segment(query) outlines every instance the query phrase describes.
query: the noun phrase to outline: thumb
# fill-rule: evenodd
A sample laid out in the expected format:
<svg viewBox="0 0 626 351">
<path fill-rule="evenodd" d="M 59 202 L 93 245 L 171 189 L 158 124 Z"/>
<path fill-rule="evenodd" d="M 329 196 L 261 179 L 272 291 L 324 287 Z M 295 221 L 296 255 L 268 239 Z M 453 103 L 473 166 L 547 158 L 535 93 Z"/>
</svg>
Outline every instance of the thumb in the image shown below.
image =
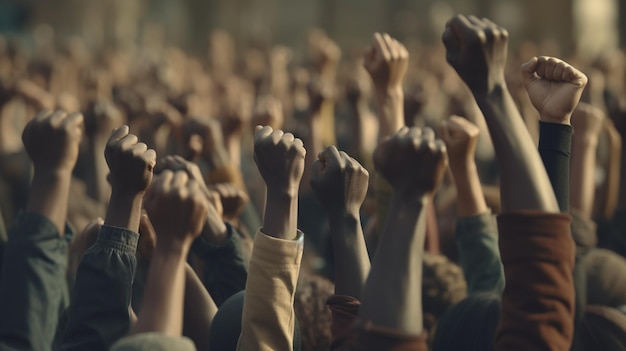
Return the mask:
<svg viewBox="0 0 626 351">
<path fill-rule="evenodd" d="M 537 57 L 533 57 L 528 61 L 523 64 L 522 63 L 521 70 L 524 83 L 525 86 L 529 84 L 531 82 L 539 78 L 535 72 L 537 68 L 538 64 L 539 61 Z"/>
</svg>

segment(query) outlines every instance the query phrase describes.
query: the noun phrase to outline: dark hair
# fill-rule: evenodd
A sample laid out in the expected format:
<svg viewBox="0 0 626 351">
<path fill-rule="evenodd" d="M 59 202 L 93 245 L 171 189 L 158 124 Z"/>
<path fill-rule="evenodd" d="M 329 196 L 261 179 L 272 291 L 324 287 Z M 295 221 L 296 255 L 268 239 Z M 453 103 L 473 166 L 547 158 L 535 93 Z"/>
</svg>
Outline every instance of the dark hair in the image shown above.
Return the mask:
<svg viewBox="0 0 626 351">
<path fill-rule="evenodd" d="M 606 306 L 587 306 L 585 310 L 583 320 L 580 327 L 578 328 L 575 340 L 575 350 L 593 351 L 594 350 L 626 350 L 626 315 L 619 310 Z"/>
<path fill-rule="evenodd" d="M 489 351 L 493 350 L 495 333 L 500 317 L 500 309 L 501 297 L 495 293 L 479 293 L 470 296 L 453 306 L 442 316 L 437 324 L 433 344 L 433 351 L 454 351 L 458 350 L 471 351 Z"/>
</svg>

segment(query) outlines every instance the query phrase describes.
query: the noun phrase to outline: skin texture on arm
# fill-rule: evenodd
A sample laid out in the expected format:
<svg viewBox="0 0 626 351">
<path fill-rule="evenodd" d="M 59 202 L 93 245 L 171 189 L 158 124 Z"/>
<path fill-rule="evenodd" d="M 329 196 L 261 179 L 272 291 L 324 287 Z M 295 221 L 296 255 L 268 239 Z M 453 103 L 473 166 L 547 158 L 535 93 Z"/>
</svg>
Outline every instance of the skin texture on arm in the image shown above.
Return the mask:
<svg viewBox="0 0 626 351">
<path fill-rule="evenodd" d="M 360 208 L 367 193 L 369 178 L 369 173 L 358 162 L 342 151 L 338 151 L 335 146 L 330 146 L 320 153 L 312 168 L 311 185 L 318 199 L 328 214 L 335 261 L 335 294 L 351 296 L 360 300 L 362 290 L 370 270 L 370 263 L 363 235 L 360 218 Z"/>
<path fill-rule="evenodd" d="M 376 326 L 394 329 L 413 336 L 419 336 L 423 331 L 421 298 L 422 262 L 426 229 L 426 209 L 432 198 L 433 193 L 440 183 L 447 165 L 447 157 L 444 144 L 439 140 L 435 140 L 434 132 L 430 129 L 409 128 L 405 127 L 389 139 L 379 145 L 374 155 L 375 168 L 394 187 L 389 214 L 385 223 L 383 236 L 377 250 L 374 262 L 363 293 L 363 303 L 361 309 L 361 319 Z"/>
<path fill-rule="evenodd" d="M 571 182 L 570 203 L 572 208 L 576 210 L 583 216 L 588 219 L 592 218 L 592 211 L 594 206 L 595 188 L 596 150 L 598 144 L 598 140 L 605 117 L 601 110 L 585 103 L 580 103 L 574 112 L 572 122 L 574 127 L 573 150 L 571 170 Z"/>
<path fill-rule="evenodd" d="M 558 205 L 541 159 L 509 92 L 504 77 L 504 69 L 507 57 L 508 37 L 507 31 L 488 20 L 481 20 L 473 16 L 466 17 L 459 15 L 449 21 L 443 34 L 443 41 L 447 49 L 447 59 L 471 90 L 486 120 L 496 152 L 501 180 L 501 201 L 503 211 L 512 211 L 526 209 L 537 209 L 549 212 L 559 212 Z"/>
<path fill-rule="evenodd" d="M 186 268 L 186 258 L 193 240 L 199 235 L 205 222 L 208 209 L 208 204 L 198 182 L 188 176 L 186 171 L 176 171 L 164 170 L 155 180 L 146 197 L 145 206 L 153 224 L 157 236 L 157 240 L 149 270 L 146 291 L 137 322 L 131 333 L 156 332 L 171 336 L 181 336 L 183 328 L 183 320 L 185 296 Z"/>
</svg>

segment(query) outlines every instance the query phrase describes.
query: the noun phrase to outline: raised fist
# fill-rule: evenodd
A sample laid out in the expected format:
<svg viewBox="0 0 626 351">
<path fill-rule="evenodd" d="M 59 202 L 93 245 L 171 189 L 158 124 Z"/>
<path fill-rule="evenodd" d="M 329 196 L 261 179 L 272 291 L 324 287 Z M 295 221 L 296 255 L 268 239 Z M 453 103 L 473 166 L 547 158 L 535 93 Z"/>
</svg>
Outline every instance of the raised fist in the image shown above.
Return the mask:
<svg viewBox="0 0 626 351">
<path fill-rule="evenodd" d="M 72 171 L 78 158 L 79 148 L 83 133 L 84 121 L 82 114 L 78 113 L 68 114 L 60 110 L 53 113 L 47 110 L 45 110 L 36 115 L 26 126 L 22 135 L 22 139 L 26 150 L 36 170 L 49 171 Z"/>
<path fill-rule="evenodd" d="M 125 125 L 114 130 L 106 145 L 105 154 L 106 161 L 110 170 L 109 181 L 112 187 L 113 191 L 119 191 L 125 194 L 132 194 L 144 192 L 150 184 L 153 176 L 153 169 L 156 163 L 156 152 L 148 148 L 146 144 L 138 142 L 137 136 L 129 133 L 129 127 Z"/>
<path fill-rule="evenodd" d="M 485 18 L 481 19 L 474 16 L 458 15 L 448 21 L 442 39 L 447 51 L 446 60 L 457 72 L 474 94 L 483 94 L 491 91 L 493 87 L 499 84 L 505 84 L 504 74 L 507 57 L 508 31 Z"/>
<path fill-rule="evenodd" d="M 200 233 L 205 224 L 208 210 L 208 202 L 201 190 L 198 182 L 190 178 L 186 171 L 176 171 L 166 170 L 157 175 L 144 200 L 144 205 L 157 235 L 157 247 L 180 247 L 175 243 L 182 243 L 187 248 Z"/>
<path fill-rule="evenodd" d="M 358 214 L 367 193 L 369 181 L 369 174 L 367 170 L 361 166 L 358 162 L 342 151 L 338 151 L 335 146 L 330 146 L 324 150 L 318 155 L 318 159 L 312 164 L 311 179 L 311 185 L 319 201 L 329 213 L 338 214 Z"/>
<path fill-rule="evenodd" d="M 523 64 L 521 68 L 525 87 L 532 103 L 539 113 L 542 121 L 547 122 L 569 124 L 571 116 L 579 101 L 585 86 L 588 80 L 584 74 L 565 62 L 557 58 L 542 56 L 538 58 L 534 57 L 527 62 Z"/>
<path fill-rule="evenodd" d="M 219 121 L 214 119 L 210 119 L 188 118 L 183 125 L 184 152 L 186 160 L 194 160 L 201 155 L 205 156 L 209 156 L 217 152 L 223 152 L 225 149 L 224 139 L 221 125 Z"/>
<path fill-rule="evenodd" d="M 434 133 L 431 128 L 420 129 L 416 127 L 405 127 L 389 138 L 380 143 L 374 153 L 374 168 L 394 187 L 394 192 L 401 193 L 409 197 L 418 197 L 432 194 L 440 184 L 448 162 L 445 144 L 440 140 L 436 140 Z"/>
<path fill-rule="evenodd" d="M 227 220 L 234 220 L 242 213 L 245 206 L 249 202 L 249 197 L 246 192 L 240 189 L 235 185 L 231 183 L 219 183 L 210 186 L 209 190 L 219 200 L 219 204 L 216 204 L 216 208 L 221 209 L 221 216 Z"/>
<path fill-rule="evenodd" d="M 377 90 L 400 89 L 407 70 L 409 54 L 404 45 L 392 38 L 387 34 L 374 33 L 373 44 L 366 50 L 364 57 L 364 66 L 371 76 Z"/>
<path fill-rule="evenodd" d="M 254 158 L 259 171 L 263 178 L 269 191 L 270 190 L 285 192 L 292 195 L 297 195 L 299 186 L 304 170 L 304 162 L 306 151 L 301 140 L 295 137 L 290 133 L 285 133 L 280 130 L 274 130 L 268 126 L 257 126 L 255 135 L 254 146 Z"/>
<path fill-rule="evenodd" d="M 604 122 L 606 118 L 604 113 L 602 110 L 584 102 L 580 102 L 573 112 L 571 122 L 574 128 L 574 132 L 575 138 L 582 137 L 588 137 L 597 138 L 602 130 Z"/>
<path fill-rule="evenodd" d="M 452 116 L 449 120 L 443 121 L 440 127 L 440 138 L 444 141 L 450 161 L 450 168 L 463 167 L 473 162 L 477 142 L 480 131 L 478 127 L 469 121 L 459 116 Z"/>
</svg>

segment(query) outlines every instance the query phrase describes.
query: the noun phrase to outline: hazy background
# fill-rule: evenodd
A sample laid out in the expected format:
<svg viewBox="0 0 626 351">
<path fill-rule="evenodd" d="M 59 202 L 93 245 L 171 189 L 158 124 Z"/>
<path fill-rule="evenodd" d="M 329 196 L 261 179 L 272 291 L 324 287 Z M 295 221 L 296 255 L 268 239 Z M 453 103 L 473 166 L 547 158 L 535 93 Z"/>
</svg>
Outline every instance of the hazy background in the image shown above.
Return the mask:
<svg viewBox="0 0 626 351">
<path fill-rule="evenodd" d="M 338 0 L 55 0 L 0 0 L 0 32 L 27 40 L 35 27 L 41 35 L 50 35 L 50 31 L 40 25 L 49 24 L 58 39 L 73 35 L 82 36 L 90 46 L 98 47 L 103 44 L 134 45 L 142 40 L 159 38 L 170 44 L 200 53 L 207 48 L 208 34 L 212 29 L 223 28 L 234 34 L 238 47 L 274 43 L 286 44 L 301 52 L 306 46 L 306 33 L 313 26 L 323 27 L 346 50 L 361 48 L 370 38 L 373 31 L 385 31 L 403 40 L 418 38 L 427 42 L 437 41 L 446 19 L 459 12 L 489 17 L 510 30 L 514 44 L 523 39 L 556 43 L 567 53 L 576 51 L 583 56 L 593 57 L 604 50 L 626 44 L 626 0 Z"/>
</svg>

